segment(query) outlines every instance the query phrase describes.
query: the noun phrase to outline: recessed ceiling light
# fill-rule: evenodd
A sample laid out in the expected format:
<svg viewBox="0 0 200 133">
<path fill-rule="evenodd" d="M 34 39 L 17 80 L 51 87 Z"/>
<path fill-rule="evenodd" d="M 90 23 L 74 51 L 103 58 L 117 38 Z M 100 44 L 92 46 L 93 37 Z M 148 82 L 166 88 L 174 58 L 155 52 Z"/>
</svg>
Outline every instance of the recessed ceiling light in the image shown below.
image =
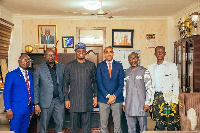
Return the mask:
<svg viewBox="0 0 200 133">
<path fill-rule="evenodd" d="M 91 10 L 96 10 L 101 8 L 101 3 L 100 2 L 88 1 L 86 2 L 84 2 L 82 6 L 86 9 Z"/>
</svg>

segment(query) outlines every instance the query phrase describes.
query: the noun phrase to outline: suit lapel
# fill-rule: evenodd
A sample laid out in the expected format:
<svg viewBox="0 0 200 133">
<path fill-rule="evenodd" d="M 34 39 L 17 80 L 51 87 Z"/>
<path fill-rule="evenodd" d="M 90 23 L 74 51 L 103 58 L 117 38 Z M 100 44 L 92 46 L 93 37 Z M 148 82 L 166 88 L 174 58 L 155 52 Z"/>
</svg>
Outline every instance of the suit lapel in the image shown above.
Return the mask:
<svg viewBox="0 0 200 133">
<path fill-rule="evenodd" d="M 113 59 L 112 68 L 111 79 L 114 75 L 116 70 L 116 63 Z"/>
<path fill-rule="evenodd" d="M 51 75 L 48 67 L 45 61 L 42 66 L 43 68 L 42 69 L 44 73 L 44 75 L 46 75 L 47 80 L 48 80 L 52 83 L 53 83 Z"/>
<path fill-rule="evenodd" d="M 59 65 L 60 64 L 56 63 L 56 69 L 57 81 L 58 85 L 59 83 L 59 77 L 60 73 L 58 72 L 60 72 L 59 68 L 60 70 Z"/>
<path fill-rule="evenodd" d="M 105 59 L 103 63 L 105 64 L 103 66 L 105 67 L 103 68 L 106 75 L 106 76 L 110 78 L 108 67 L 106 61 Z"/>
<path fill-rule="evenodd" d="M 22 83 L 24 87 L 22 88 L 25 88 L 27 92 L 27 87 L 24 76 L 23 75 L 20 69 L 21 68 L 18 68 L 18 72 L 20 79 L 21 84 Z"/>
<path fill-rule="evenodd" d="M 152 83 L 155 88 L 155 79 L 156 81 L 155 77 L 155 73 L 156 63 L 154 63 L 152 68 L 152 72 L 151 77 L 152 75 L 151 79 L 152 78 L 154 82 L 152 82 Z"/>
</svg>

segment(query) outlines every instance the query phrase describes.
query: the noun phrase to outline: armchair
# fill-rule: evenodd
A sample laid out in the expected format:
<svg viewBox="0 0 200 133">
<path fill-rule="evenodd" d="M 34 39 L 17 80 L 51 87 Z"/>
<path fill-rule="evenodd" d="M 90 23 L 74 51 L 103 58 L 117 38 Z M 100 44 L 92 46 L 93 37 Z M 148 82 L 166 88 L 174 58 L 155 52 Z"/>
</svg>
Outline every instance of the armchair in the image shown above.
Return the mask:
<svg viewBox="0 0 200 133">
<path fill-rule="evenodd" d="M 0 129 L 4 128 L 2 126 L 2 125 L 6 125 L 4 126 L 7 127 L 9 130 L 8 126 L 9 128 L 8 124 L 9 126 L 9 122 L 6 118 L 6 113 L 4 111 L 4 105 L 3 96 L 3 92 L 0 96 Z"/>
<path fill-rule="evenodd" d="M 197 93 L 180 93 L 179 96 L 180 101 L 179 106 L 180 122 L 181 126 L 181 130 L 184 131 L 191 131 L 191 122 L 187 117 L 187 111 L 191 108 L 192 108 L 196 111 L 197 119 L 197 125 L 194 131 L 200 131 L 200 93 L 196 92 Z"/>
</svg>

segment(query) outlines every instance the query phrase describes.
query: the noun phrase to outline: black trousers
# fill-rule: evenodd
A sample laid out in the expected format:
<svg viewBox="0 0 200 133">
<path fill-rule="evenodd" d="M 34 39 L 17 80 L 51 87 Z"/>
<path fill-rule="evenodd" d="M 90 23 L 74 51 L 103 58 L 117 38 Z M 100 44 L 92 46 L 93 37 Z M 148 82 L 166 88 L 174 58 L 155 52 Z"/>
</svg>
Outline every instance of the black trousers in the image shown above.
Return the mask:
<svg viewBox="0 0 200 133">
<path fill-rule="evenodd" d="M 71 126 L 70 133 L 78 133 L 78 129 L 81 122 L 82 132 L 83 133 L 88 133 L 90 132 L 91 118 L 92 112 L 70 112 L 70 116 Z"/>
</svg>

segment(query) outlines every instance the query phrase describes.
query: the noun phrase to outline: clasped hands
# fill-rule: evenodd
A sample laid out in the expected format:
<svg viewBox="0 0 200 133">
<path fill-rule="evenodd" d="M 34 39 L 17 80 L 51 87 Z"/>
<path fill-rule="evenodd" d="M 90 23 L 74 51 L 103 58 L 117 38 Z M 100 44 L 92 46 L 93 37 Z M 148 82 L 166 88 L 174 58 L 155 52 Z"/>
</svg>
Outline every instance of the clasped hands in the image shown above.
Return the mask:
<svg viewBox="0 0 200 133">
<path fill-rule="evenodd" d="M 109 99 L 107 103 L 108 104 L 113 104 L 116 100 L 116 96 L 114 95 L 109 95 L 107 98 Z"/>
</svg>

